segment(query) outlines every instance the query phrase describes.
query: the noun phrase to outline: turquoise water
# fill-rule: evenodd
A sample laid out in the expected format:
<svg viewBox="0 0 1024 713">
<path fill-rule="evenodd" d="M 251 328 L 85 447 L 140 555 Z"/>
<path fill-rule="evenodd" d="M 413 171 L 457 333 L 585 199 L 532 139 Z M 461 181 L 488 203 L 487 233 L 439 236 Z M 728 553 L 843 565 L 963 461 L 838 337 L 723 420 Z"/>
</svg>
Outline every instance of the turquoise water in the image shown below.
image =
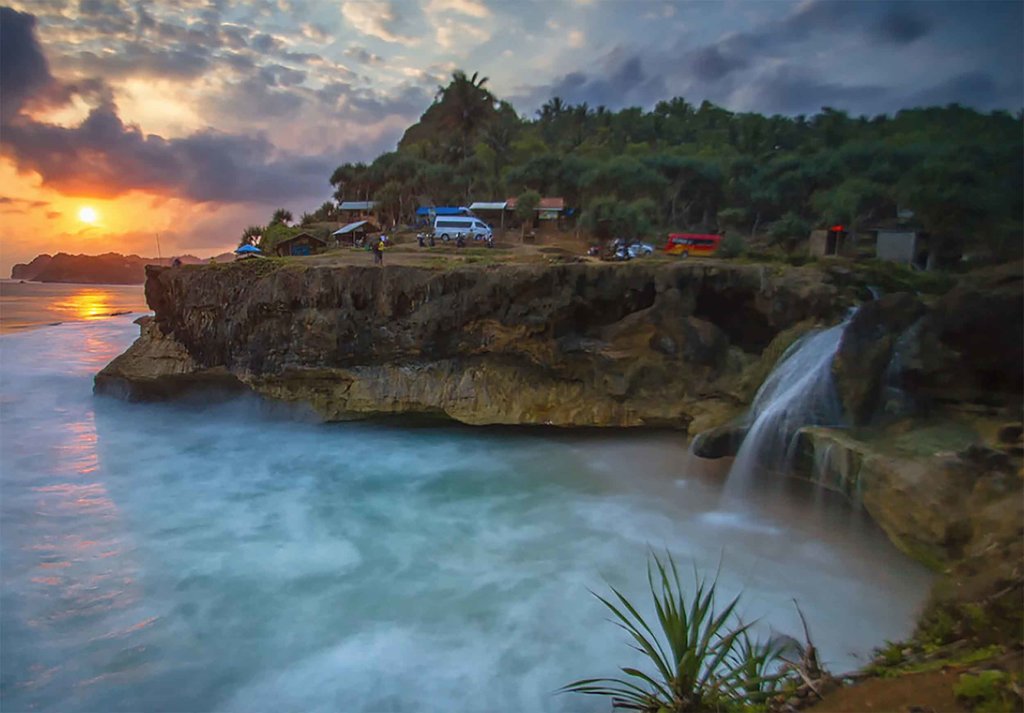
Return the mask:
<svg viewBox="0 0 1024 713">
<path fill-rule="evenodd" d="M 248 398 L 226 404 L 142 405 L 92 397 L 92 375 L 137 336 L 133 315 L 36 329 L 0 337 L 0 708 L 6 711 L 605 711 L 604 702 L 552 693 L 574 678 L 612 674 L 637 660 L 587 589 L 605 592 L 609 582 L 642 601 L 644 564 L 650 547 L 670 550 L 681 564 L 708 571 L 722 561 L 722 585 L 727 592 L 744 591 L 744 617 L 760 619 L 759 630 L 799 633 L 792 597 L 798 598 L 825 658 L 840 672 L 857 666 L 874 646 L 907 633 L 928 586 L 928 574 L 896 552 L 879 532 L 839 502 L 817 507 L 806 493 L 782 492 L 723 510 L 722 476 L 687 460 L 685 443 L 675 434 L 586 434 L 543 431 L 309 423 Z"/>
</svg>

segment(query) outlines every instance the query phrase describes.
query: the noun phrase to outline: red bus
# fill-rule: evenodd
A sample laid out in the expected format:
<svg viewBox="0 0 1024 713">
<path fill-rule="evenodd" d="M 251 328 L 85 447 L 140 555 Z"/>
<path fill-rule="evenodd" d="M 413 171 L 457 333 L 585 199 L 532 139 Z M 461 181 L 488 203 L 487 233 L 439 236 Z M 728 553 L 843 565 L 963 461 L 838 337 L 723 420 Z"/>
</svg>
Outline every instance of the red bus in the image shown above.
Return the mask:
<svg viewBox="0 0 1024 713">
<path fill-rule="evenodd" d="M 708 257 L 713 255 L 718 249 L 722 236 L 714 234 L 700 234 L 675 233 L 669 234 L 665 249 L 665 253 L 673 255 L 682 255 L 683 257 L 696 256 Z"/>
</svg>

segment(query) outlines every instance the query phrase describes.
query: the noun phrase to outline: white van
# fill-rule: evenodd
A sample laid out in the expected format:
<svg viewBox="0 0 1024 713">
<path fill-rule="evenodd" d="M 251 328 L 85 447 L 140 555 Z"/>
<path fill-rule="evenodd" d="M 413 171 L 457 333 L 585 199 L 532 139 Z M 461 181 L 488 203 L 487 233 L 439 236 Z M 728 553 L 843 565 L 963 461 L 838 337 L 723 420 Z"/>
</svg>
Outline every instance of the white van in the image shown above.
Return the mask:
<svg viewBox="0 0 1024 713">
<path fill-rule="evenodd" d="M 437 216 L 434 221 L 434 235 L 445 241 L 456 238 L 461 235 L 473 240 L 493 240 L 493 234 L 491 228 L 485 223 L 479 219 L 471 216 Z"/>
</svg>

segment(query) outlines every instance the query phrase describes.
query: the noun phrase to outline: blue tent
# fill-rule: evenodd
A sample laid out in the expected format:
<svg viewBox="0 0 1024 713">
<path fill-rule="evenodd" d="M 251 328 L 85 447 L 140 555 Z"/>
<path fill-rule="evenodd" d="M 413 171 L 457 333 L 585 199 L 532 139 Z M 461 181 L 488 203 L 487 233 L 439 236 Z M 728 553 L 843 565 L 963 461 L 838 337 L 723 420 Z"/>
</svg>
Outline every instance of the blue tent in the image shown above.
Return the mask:
<svg viewBox="0 0 1024 713">
<path fill-rule="evenodd" d="M 416 216 L 428 216 L 432 215 L 439 216 L 450 216 L 469 215 L 469 210 L 464 207 L 442 206 L 434 207 L 421 206 L 417 208 Z"/>
<path fill-rule="evenodd" d="M 263 252 L 260 249 L 252 245 L 247 244 L 239 247 L 235 252 L 237 255 L 260 254 Z"/>
</svg>

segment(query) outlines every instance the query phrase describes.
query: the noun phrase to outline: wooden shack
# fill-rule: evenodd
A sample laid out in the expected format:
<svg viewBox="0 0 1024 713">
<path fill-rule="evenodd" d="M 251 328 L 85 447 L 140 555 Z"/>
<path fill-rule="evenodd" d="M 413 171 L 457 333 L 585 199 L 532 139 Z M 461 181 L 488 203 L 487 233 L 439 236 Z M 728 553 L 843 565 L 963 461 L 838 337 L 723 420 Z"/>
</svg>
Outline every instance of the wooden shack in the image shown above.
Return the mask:
<svg viewBox="0 0 1024 713">
<path fill-rule="evenodd" d="M 276 255 L 281 256 L 305 256 L 317 253 L 322 251 L 327 248 L 327 243 L 322 239 L 308 233 L 303 232 L 279 243 L 275 248 Z"/>
<path fill-rule="evenodd" d="M 825 230 L 815 230 L 811 232 L 808 245 L 810 257 L 858 257 L 858 248 L 856 237 L 842 225 L 835 225 Z"/>
<path fill-rule="evenodd" d="M 353 246 L 365 244 L 366 239 L 381 232 L 379 226 L 372 222 L 367 220 L 361 220 L 346 225 L 332 233 L 332 235 L 338 245 L 349 245 Z"/>
</svg>

